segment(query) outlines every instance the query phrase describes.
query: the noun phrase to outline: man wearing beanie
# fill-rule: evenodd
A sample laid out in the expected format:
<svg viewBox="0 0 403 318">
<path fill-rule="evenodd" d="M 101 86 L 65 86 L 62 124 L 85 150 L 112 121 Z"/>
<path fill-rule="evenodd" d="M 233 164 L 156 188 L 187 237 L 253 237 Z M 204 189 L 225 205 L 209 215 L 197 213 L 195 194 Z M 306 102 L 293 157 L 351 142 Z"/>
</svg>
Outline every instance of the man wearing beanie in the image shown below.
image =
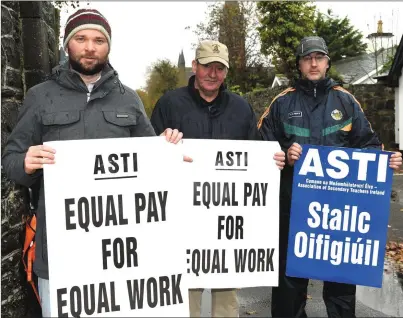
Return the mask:
<svg viewBox="0 0 403 318">
<path fill-rule="evenodd" d="M 272 300 L 271 311 L 272 317 L 307 317 L 305 310 L 307 294 L 308 279 L 289 277 L 285 275 L 293 176 L 293 166 L 295 161 L 299 159 L 303 149 L 300 145 L 305 144 L 357 148 L 376 148 L 381 149 L 381 143 L 365 116 L 359 103 L 353 95 L 325 75 L 330 67 L 330 61 L 328 49 L 323 38 L 316 36 L 310 36 L 302 39 L 297 49 L 296 56 L 296 66 L 300 75 L 295 85 L 279 94 L 271 103 L 259 121 L 259 128 L 265 140 L 277 140 L 286 154 L 286 165 L 281 174 L 280 197 L 280 215 L 279 286 L 272 289 Z M 355 317 L 356 289 L 355 285 L 325 281 L 323 287 L 323 297 L 329 317 Z M 401 152 L 393 153 L 390 160 L 390 167 L 398 170 L 402 163 Z"/>
<path fill-rule="evenodd" d="M 46 234 L 43 174 L 43 165 L 54 163 L 55 150 L 42 144 L 49 141 L 130 137 L 155 136 L 155 132 L 146 115 L 141 101 L 136 92 L 121 83 L 116 72 L 108 62 L 108 56 L 111 46 L 111 28 L 105 17 L 98 10 L 81 9 L 70 16 L 67 21 L 64 37 L 64 47 L 68 53 L 69 59 L 65 64 L 57 67 L 53 70 L 50 79 L 28 90 L 15 127 L 10 135 L 3 152 L 2 162 L 4 171 L 8 178 L 23 186 L 38 189 L 39 193 L 36 215 L 37 221 L 35 258 L 33 269 L 38 278 L 38 288 L 44 317 L 50 317 L 47 243 Z M 169 142 L 177 143 L 184 135 L 177 130 L 167 129 L 162 133 Z M 71 156 L 80 156 L 78 152 Z"/>
<path fill-rule="evenodd" d="M 152 114 L 151 121 L 156 133 L 164 131 L 168 126 L 173 125 L 173 128 L 180 128 L 186 138 L 244 140 L 262 140 L 257 128 L 256 118 L 252 108 L 244 98 L 227 90 L 224 83 L 229 66 L 228 48 L 222 43 L 210 40 L 201 42 L 196 50 L 195 58 L 192 62 L 192 68 L 194 75 L 190 78 L 187 86 L 168 92 L 157 102 Z M 212 289 L 212 317 L 239 317 L 239 307 L 236 289 Z M 189 291 L 190 317 L 200 317 L 202 289 L 193 289 Z M 281 170 L 284 164 L 285 152 L 279 152 L 273 158 Z"/>
</svg>

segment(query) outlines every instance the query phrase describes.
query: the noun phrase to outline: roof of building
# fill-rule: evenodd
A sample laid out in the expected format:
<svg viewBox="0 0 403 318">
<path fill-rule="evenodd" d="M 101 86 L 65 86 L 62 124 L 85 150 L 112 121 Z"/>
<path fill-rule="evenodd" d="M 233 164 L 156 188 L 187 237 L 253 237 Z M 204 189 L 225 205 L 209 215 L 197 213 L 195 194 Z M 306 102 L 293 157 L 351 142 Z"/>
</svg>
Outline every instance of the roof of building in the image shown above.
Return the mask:
<svg viewBox="0 0 403 318">
<path fill-rule="evenodd" d="M 358 56 L 347 58 L 337 61 L 332 64 L 336 71 L 340 73 L 345 83 L 352 84 L 359 84 L 372 77 L 378 75 L 375 68 L 381 69 L 383 65 L 387 62 L 388 56 L 392 52 L 392 48 L 384 49 L 377 54 L 377 59 L 375 59 L 375 53 L 365 53 Z M 374 79 L 374 83 L 376 82 Z"/>
<path fill-rule="evenodd" d="M 276 87 L 277 86 L 288 86 L 290 81 L 289 80 L 285 75 L 281 74 L 276 74 L 272 84 L 272 88 Z"/>
<path fill-rule="evenodd" d="M 398 82 L 399 78 L 402 74 L 403 62 L 403 34 L 402 36 L 399 45 L 396 51 L 392 65 L 388 75 L 390 81 L 393 87 L 394 86 L 398 86 Z"/>
</svg>

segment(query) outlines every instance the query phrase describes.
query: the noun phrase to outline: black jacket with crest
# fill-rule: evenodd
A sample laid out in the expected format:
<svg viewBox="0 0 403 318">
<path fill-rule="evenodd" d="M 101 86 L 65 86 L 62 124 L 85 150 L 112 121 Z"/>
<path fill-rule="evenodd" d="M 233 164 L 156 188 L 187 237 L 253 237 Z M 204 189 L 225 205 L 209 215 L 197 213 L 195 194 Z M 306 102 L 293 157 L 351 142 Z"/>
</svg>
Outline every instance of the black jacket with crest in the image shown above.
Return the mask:
<svg viewBox="0 0 403 318">
<path fill-rule="evenodd" d="M 194 86 L 195 76 L 192 76 L 189 80 L 188 86 L 182 87 L 168 92 L 159 99 L 153 111 L 151 118 L 151 122 L 156 133 L 160 134 L 167 128 L 177 129 L 183 133 L 184 138 L 193 139 L 216 139 L 239 140 L 262 140 L 258 131 L 256 117 L 252 108 L 245 99 L 238 95 L 227 90 L 224 85 L 221 85 L 219 94 L 213 102 L 209 103 L 200 97 L 198 90 Z"/>
<path fill-rule="evenodd" d="M 285 152 L 293 143 L 329 146 L 357 148 L 381 148 L 381 143 L 364 114 L 360 104 L 353 95 L 330 79 L 330 77 L 316 82 L 301 79 L 297 81 L 295 86 L 287 89 L 277 96 L 266 110 L 259 121 L 258 126 L 264 140 L 277 140 Z M 291 200 L 293 169 L 288 164 L 282 172 L 281 194 L 282 200 Z"/>
</svg>

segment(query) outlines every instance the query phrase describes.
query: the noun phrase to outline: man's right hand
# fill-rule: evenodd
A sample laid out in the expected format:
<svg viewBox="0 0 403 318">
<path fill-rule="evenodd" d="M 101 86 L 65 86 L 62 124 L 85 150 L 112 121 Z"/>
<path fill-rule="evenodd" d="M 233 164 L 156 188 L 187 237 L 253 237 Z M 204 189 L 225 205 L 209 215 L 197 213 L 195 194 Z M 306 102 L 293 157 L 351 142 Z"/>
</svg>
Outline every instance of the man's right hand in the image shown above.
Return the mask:
<svg viewBox="0 0 403 318">
<path fill-rule="evenodd" d="M 287 152 L 287 156 L 288 164 L 292 167 L 297 159 L 298 161 L 302 153 L 302 147 L 297 143 L 293 143 L 291 147 L 289 148 Z"/>
<path fill-rule="evenodd" d="M 31 146 L 28 150 L 25 157 L 24 164 L 24 169 L 27 174 L 33 174 L 37 169 L 42 169 L 44 164 L 55 164 L 54 158 L 55 150 L 45 145 L 39 145 L 37 146 Z"/>
</svg>

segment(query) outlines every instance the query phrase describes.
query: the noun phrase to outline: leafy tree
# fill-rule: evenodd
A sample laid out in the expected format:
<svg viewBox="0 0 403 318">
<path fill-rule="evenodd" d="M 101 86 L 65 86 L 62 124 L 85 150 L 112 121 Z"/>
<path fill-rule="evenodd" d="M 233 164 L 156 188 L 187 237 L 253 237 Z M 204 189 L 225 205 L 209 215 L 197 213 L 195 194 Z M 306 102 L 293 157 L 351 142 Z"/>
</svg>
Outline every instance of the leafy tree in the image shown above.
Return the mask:
<svg viewBox="0 0 403 318">
<path fill-rule="evenodd" d="M 229 84 L 238 85 L 241 91 L 246 89 L 246 85 L 245 77 L 246 73 L 246 49 L 245 45 L 246 35 L 246 20 L 244 15 L 238 2 L 234 2 L 226 1 L 220 12 L 219 19 L 219 41 L 228 47 L 229 55 L 230 67 L 227 75 Z"/>
<path fill-rule="evenodd" d="M 187 86 L 188 82 L 188 80 L 185 68 L 180 68 L 182 67 L 178 68 L 178 80 L 177 87 L 180 87 Z"/>
<path fill-rule="evenodd" d="M 328 8 L 327 15 L 318 12 L 315 21 L 314 32 L 325 40 L 329 49 L 329 55 L 332 61 L 336 61 L 340 60 L 344 57 L 352 57 L 357 56 L 365 52 L 367 48 L 367 44 L 363 42 L 363 34 L 352 26 L 347 16 L 343 18 L 333 15 L 332 10 Z"/>
<path fill-rule="evenodd" d="M 297 71 L 295 65 L 295 51 L 301 39 L 305 36 L 313 35 L 314 26 L 315 6 L 308 2 L 304 1 L 261 1 L 256 4 L 260 14 L 260 21 L 261 25 L 257 28 L 259 32 L 262 45 L 261 48 L 262 53 L 272 56 L 272 61 L 276 68 L 276 72 L 283 74 L 291 79 L 297 76 Z"/>
<path fill-rule="evenodd" d="M 363 37 L 362 33 L 351 25 L 348 17 L 340 18 L 334 15 L 330 9 L 324 14 L 320 12 L 316 12 L 316 7 L 309 2 L 274 1 L 266 2 L 262 1 L 257 4 L 258 9 L 261 15 L 260 21 L 262 26 L 258 27 L 262 43 L 262 52 L 267 55 L 272 55 L 274 64 L 278 73 L 285 74 L 290 80 L 297 76 L 297 70 L 295 64 L 295 53 L 297 46 L 302 38 L 306 36 L 315 35 L 322 36 L 328 45 L 330 58 L 334 62 L 345 57 L 350 57 L 360 55 L 366 51 L 367 46 L 363 41 Z M 341 79 L 340 75 L 332 67 L 329 71 L 329 76 L 339 80 Z"/>
<path fill-rule="evenodd" d="M 148 77 L 146 83 L 146 90 L 149 99 L 150 107 L 153 108 L 160 97 L 168 91 L 177 88 L 179 83 L 179 73 L 178 68 L 174 65 L 168 60 L 164 59 L 165 60 L 159 60 L 150 67 L 148 71 Z"/>
<path fill-rule="evenodd" d="M 79 8 L 80 6 L 80 1 L 54 1 L 53 3 L 56 8 L 61 9 L 61 8 L 70 6 L 74 9 Z M 87 4 L 88 6 L 88 1 Z"/>
<path fill-rule="evenodd" d="M 256 3 L 250 2 L 224 1 L 226 2 L 216 2 L 210 5 L 206 13 L 206 21 L 198 24 L 195 30 L 193 30 L 199 41 L 208 39 L 217 40 L 223 43 L 228 47 L 230 67 L 226 82 L 231 87 L 238 93 L 247 92 L 260 84 L 267 86 L 271 81 L 270 75 L 267 71 L 268 61 L 260 52 L 260 38 L 257 29 L 259 22 L 257 15 Z M 192 46 L 196 47 L 197 43 Z"/>
<path fill-rule="evenodd" d="M 385 59 L 383 66 L 380 71 L 379 74 L 381 74 L 388 73 L 392 66 L 397 49 L 398 45 L 394 45 L 388 53 Z"/>
<path fill-rule="evenodd" d="M 150 99 L 148 95 L 147 91 L 146 91 L 142 89 L 137 89 L 136 91 L 140 98 L 144 106 L 147 115 L 150 119 L 153 109 L 153 106 L 155 105 L 151 105 Z"/>
<path fill-rule="evenodd" d="M 336 81 L 341 82 L 343 82 L 343 78 L 341 74 L 333 67 L 331 67 L 328 72 L 327 75 L 328 76 Z"/>
</svg>

